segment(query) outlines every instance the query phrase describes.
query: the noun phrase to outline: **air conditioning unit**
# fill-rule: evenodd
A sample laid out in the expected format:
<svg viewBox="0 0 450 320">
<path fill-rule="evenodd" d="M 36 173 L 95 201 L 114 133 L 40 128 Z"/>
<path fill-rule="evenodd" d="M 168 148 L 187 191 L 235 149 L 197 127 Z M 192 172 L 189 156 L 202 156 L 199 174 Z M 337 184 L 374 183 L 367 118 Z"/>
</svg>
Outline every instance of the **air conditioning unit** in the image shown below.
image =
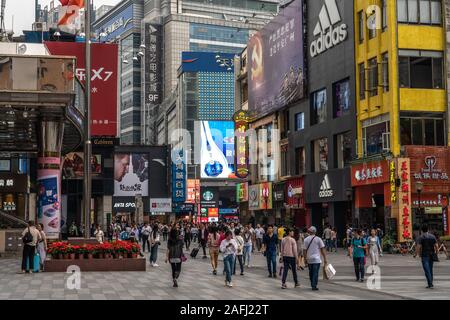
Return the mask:
<svg viewBox="0 0 450 320">
<path fill-rule="evenodd" d="M 37 31 L 41 32 L 48 31 L 47 28 L 47 23 L 45 22 L 34 22 L 32 27 L 33 31 Z"/>
</svg>

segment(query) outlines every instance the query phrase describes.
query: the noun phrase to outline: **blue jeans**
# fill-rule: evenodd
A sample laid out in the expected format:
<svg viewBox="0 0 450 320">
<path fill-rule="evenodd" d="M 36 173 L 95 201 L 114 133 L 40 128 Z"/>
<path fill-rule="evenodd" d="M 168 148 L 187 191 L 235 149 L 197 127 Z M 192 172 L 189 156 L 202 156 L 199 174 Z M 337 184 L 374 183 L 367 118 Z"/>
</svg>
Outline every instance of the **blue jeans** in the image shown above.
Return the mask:
<svg viewBox="0 0 450 320">
<path fill-rule="evenodd" d="M 428 286 L 433 286 L 433 265 L 434 263 L 431 257 L 422 257 L 422 264 L 425 274 L 427 280 Z"/>
<path fill-rule="evenodd" d="M 353 257 L 354 265 L 355 270 L 356 280 L 364 279 L 365 271 L 364 257 Z"/>
<path fill-rule="evenodd" d="M 313 264 L 308 264 L 309 272 L 309 276 L 312 288 L 317 288 L 318 282 L 319 273 L 320 269 L 320 263 L 317 263 Z"/>
<path fill-rule="evenodd" d="M 276 258 L 277 256 L 276 251 L 266 251 L 266 255 L 267 265 L 269 273 L 269 275 L 276 275 L 277 271 L 276 270 Z"/>
<path fill-rule="evenodd" d="M 156 263 L 157 259 L 158 248 L 158 244 L 155 244 L 152 248 L 151 246 L 150 262 L 152 263 Z"/>
<path fill-rule="evenodd" d="M 244 246 L 243 255 L 243 262 L 244 266 L 246 263 L 248 267 L 251 263 L 252 245 L 248 245 L 250 246 Z"/>
<path fill-rule="evenodd" d="M 226 276 L 226 281 L 231 282 L 232 278 L 232 273 L 234 265 L 234 257 L 233 255 L 229 255 L 224 258 L 224 265 Z"/>
</svg>

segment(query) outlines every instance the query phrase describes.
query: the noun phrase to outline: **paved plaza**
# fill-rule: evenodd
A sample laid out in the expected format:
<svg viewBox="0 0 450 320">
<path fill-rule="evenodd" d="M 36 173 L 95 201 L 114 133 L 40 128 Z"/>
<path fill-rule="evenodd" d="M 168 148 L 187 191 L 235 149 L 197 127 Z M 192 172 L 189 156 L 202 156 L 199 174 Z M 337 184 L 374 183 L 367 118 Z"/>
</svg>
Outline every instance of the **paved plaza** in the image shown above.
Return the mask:
<svg viewBox="0 0 450 320">
<path fill-rule="evenodd" d="M 315 292 L 310 289 L 307 271 L 299 271 L 301 288 L 293 288 L 292 273 L 288 278 L 288 290 L 282 290 L 280 280 L 268 278 L 264 256 L 258 252 L 253 255 L 253 267 L 245 270 L 245 276 L 236 275 L 233 279 L 234 288 L 225 288 L 222 274 L 223 264 L 219 260 L 219 276 L 212 275 L 209 259 L 202 259 L 201 251 L 195 260 L 190 258 L 183 265 L 178 288 L 172 288 L 170 266 L 164 263 L 165 247 L 159 250 L 158 267 L 152 267 L 147 263 L 147 272 L 81 272 L 81 290 L 70 290 L 66 288 L 66 281 L 70 274 L 62 273 L 16 274 L 20 267 L 20 258 L 0 259 L 0 300 L 9 299 L 28 299 L 103 300 L 108 299 L 133 300 L 138 299 L 161 300 L 202 300 L 207 299 L 220 300 L 224 299 L 241 300 L 252 299 L 275 300 L 302 300 L 321 299 L 325 300 L 400 299 L 450 299 L 450 261 L 441 256 L 441 261 L 435 266 L 435 289 L 431 290 L 425 288 L 426 284 L 419 259 L 415 259 L 411 256 L 385 255 L 381 258 L 381 289 L 375 290 L 368 289 L 366 284 L 355 282 L 352 261 L 341 248 L 340 253 L 329 254 L 329 261 L 337 269 L 337 276 L 330 281 L 319 281 L 320 290 Z"/>
</svg>

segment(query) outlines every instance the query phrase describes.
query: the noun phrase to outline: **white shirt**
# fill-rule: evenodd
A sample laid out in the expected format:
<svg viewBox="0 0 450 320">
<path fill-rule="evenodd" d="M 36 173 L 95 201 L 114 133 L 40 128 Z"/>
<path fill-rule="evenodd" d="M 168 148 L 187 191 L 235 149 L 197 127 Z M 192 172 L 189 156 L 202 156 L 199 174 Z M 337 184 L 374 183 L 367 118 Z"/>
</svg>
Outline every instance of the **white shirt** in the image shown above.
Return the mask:
<svg viewBox="0 0 450 320">
<path fill-rule="evenodd" d="M 230 255 L 236 255 L 237 250 L 238 246 L 236 240 L 232 238 L 232 239 L 229 240 L 225 239 L 222 241 L 220 246 L 220 250 L 223 254 L 224 258 Z M 231 244 L 232 245 L 228 247 L 229 244 Z"/>
<path fill-rule="evenodd" d="M 256 238 L 261 239 L 262 239 L 265 233 L 264 229 L 261 226 L 259 229 L 258 227 L 255 231 L 256 235 Z"/>
<path fill-rule="evenodd" d="M 99 230 L 95 230 L 94 235 L 96 236 L 96 240 L 100 243 L 103 243 L 104 239 L 104 233 L 100 228 Z"/>
<path fill-rule="evenodd" d="M 306 257 L 308 264 L 313 264 L 322 263 L 321 256 L 321 251 L 320 249 L 325 247 L 325 246 L 321 238 L 317 236 L 308 236 L 304 241 L 304 247 L 306 251 L 307 249 L 307 255 Z M 313 239 L 314 237 L 314 241 L 312 241 Z"/>
</svg>

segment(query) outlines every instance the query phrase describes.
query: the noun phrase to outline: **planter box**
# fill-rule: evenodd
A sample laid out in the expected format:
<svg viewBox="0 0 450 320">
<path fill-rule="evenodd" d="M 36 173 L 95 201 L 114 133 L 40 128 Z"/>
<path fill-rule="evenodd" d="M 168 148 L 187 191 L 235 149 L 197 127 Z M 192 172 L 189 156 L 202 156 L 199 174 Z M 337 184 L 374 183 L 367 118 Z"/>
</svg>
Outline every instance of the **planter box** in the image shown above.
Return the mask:
<svg viewBox="0 0 450 320">
<path fill-rule="evenodd" d="M 79 267 L 82 272 L 97 271 L 146 271 L 146 259 L 139 258 L 137 259 L 94 259 L 90 260 L 86 259 L 82 260 L 60 260 L 58 259 L 46 260 L 44 264 L 44 268 L 45 272 L 66 272 L 68 267 L 74 265 Z"/>
</svg>

